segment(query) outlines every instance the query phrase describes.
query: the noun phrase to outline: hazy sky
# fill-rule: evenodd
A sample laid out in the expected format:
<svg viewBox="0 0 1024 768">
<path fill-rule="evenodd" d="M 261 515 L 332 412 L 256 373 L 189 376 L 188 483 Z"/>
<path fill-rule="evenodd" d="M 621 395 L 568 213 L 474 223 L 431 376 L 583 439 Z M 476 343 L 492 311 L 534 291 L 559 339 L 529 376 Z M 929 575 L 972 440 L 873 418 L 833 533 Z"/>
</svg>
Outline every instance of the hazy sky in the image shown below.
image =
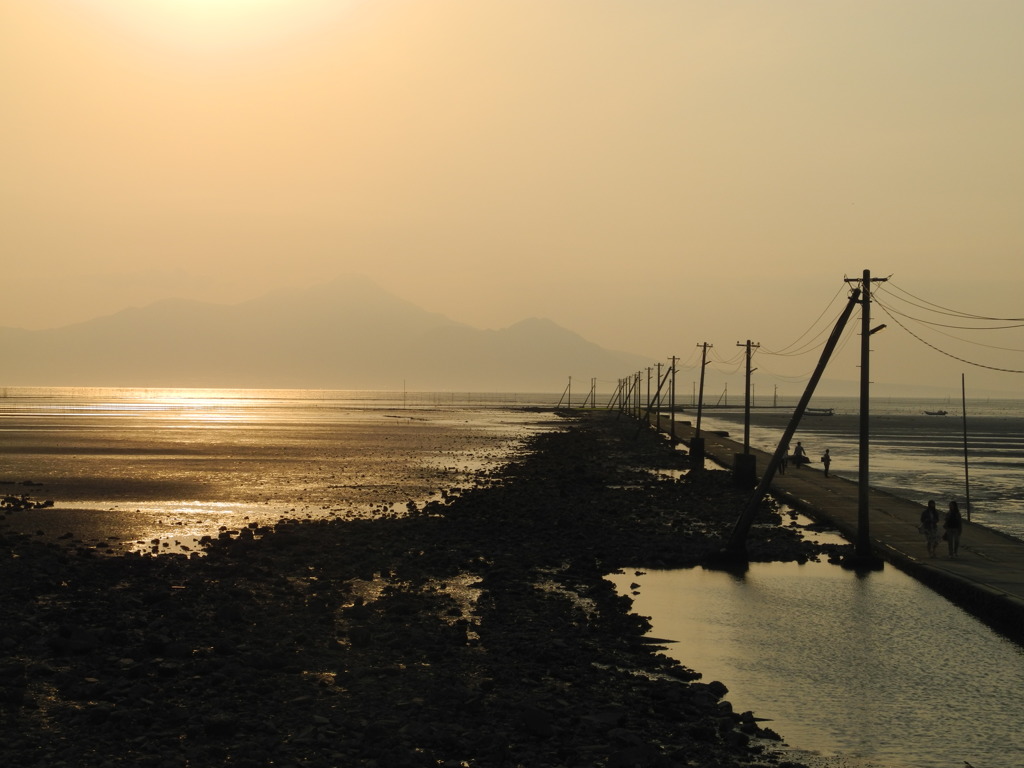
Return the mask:
<svg viewBox="0 0 1024 768">
<path fill-rule="evenodd" d="M 844 279 L 868 270 L 924 301 L 985 317 L 1024 318 L 1024 2 L 1017 0 L 219 0 L 0 0 L 0 244 L 4 281 L 0 326 L 49 328 L 174 296 L 233 303 L 285 286 L 362 273 L 403 298 L 478 327 L 499 328 L 530 316 L 548 317 L 603 346 L 693 363 L 698 342 L 713 343 L 715 357 L 735 359 L 746 338 L 777 351 L 839 314 Z M 978 368 L 942 355 L 884 317 L 889 328 L 873 337 L 873 379 L 959 386 L 962 371 L 977 385 L 1024 393 L 1024 376 Z M 1024 370 L 1024 333 L 930 327 L 902 318 L 926 343 L 997 369 Z M 800 378 L 813 368 L 817 353 L 790 359 L 758 352 L 758 370 Z M 858 338 L 852 337 L 830 375 L 855 380 Z M 971 324 L 894 301 L 888 305 L 953 327 Z"/>
</svg>

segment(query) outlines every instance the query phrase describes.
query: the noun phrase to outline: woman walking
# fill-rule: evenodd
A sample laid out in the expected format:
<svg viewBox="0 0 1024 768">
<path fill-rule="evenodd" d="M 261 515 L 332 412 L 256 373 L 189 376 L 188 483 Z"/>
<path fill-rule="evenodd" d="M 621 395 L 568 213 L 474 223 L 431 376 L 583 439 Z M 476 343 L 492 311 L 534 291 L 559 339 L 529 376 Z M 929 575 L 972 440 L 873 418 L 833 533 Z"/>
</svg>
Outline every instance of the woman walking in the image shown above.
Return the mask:
<svg viewBox="0 0 1024 768">
<path fill-rule="evenodd" d="M 943 527 L 945 532 L 944 537 L 947 541 L 949 553 L 949 557 L 954 559 L 958 557 L 959 542 L 962 530 L 962 517 L 957 502 L 954 500 L 949 503 L 949 510 L 946 514 Z"/>
</svg>

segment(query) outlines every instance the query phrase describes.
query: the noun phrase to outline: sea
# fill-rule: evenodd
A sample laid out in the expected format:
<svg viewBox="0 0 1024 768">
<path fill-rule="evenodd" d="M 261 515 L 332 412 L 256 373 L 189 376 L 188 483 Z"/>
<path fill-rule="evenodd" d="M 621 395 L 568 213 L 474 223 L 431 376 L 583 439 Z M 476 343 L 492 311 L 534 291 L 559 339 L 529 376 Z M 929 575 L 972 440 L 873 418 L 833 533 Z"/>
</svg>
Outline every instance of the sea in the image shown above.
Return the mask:
<svg viewBox="0 0 1024 768">
<path fill-rule="evenodd" d="M 1024 540 L 1024 399 L 935 399 L 879 398 L 868 401 L 868 486 L 922 504 L 933 498 L 942 510 L 954 499 L 974 522 Z M 856 481 L 860 475 L 860 398 L 836 397 L 815 400 L 801 419 L 790 446 L 801 441 L 814 467 L 821 468 L 820 457 L 828 448 L 832 459 L 830 474 Z M 781 402 L 750 409 L 749 443 L 751 447 L 773 453 L 782 437 L 797 402 Z M 701 415 L 701 429 L 729 432 L 730 439 L 743 442 L 745 408 L 735 406 L 728 408 L 705 408 Z M 696 408 L 686 405 L 680 418 L 693 420 Z"/>
<path fill-rule="evenodd" d="M 0 514 L 0 527 L 109 552 L 178 553 L 197 558 L 199 539 L 281 519 L 386 516 L 466 488 L 521 454 L 531 434 L 559 428 L 558 394 L 381 391 L 13 388 L 0 389 L 0 493 L 55 505 Z M 814 562 L 753 564 L 744 575 L 702 569 L 630 571 L 611 576 L 639 614 L 649 616 L 669 655 L 729 689 L 727 699 L 737 711 L 750 710 L 785 738 L 786 755 L 809 765 L 831 768 L 1010 768 L 1024 764 L 1023 649 L 900 571 L 890 567 L 864 574 Z M 869 469 L 871 486 L 920 502 L 932 497 L 965 499 L 969 489 L 973 520 L 1024 540 L 1024 400 L 967 400 L 966 407 L 944 401 L 885 399 L 871 402 Z M 814 458 L 828 446 L 836 475 L 857 477 L 859 400 L 837 398 L 813 405 L 833 412 L 805 416 L 796 434 Z M 773 451 L 796 403 L 752 409 L 750 439 L 755 447 Z M 701 424 L 742 440 L 744 411 L 709 408 Z M 694 411 L 682 405 L 684 420 Z"/>
<path fill-rule="evenodd" d="M 271 523 L 283 517 L 356 516 L 411 502 L 419 504 L 472 481 L 475 472 L 497 467 L 518 451 L 531 433 L 559 423 L 550 412 L 565 394 L 318 390 L 82 388 L 7 388 L 0 388 L 0 491 L 5 495 L 54 495 L 55 508 L 9 518 L 7 524 L 54 534 L 142 550 L 194 551 L 197 538 L 257 522 Z M 1024 540 L 1024 399 L 935 400 L 880 398 L 869 401 L 869 486 L 923 504 L 934 497 L 942 508 L 956 498 L 974 521 Z M 859 398 L 815 400 L 794 434 L 814 460 L 829 447 L 833 474 L 855 480 L 859 472 Z M 749 437 L 752 447 L 774 452 L 797 401 L 751 407 Z M 702 429 L 726 431 L 735 441 L 744 439 L 744 408 L 703 408 Z M 694 419 L 693 404 L 679 403 L 677 419 Z M 600 395 L 591 406 L 606 407 Z"/>
<path fill-rule="evenodd" d="M 128 551 L 201 555 L 201 540 L 296 519 L 372 517 L 397 514 L 410 504 L 419 506 L 470 485 L 483 473 L 495 470 L 519 452 L 530 435 L 559 421 L 551 411 L 559 396 L 504 393 L 373 391 L 90 388 L 10 388 L 0 389 L 0 493 L 13 499 L 25 497 L 34 508 L 8 512 L 0 518 L 0 527 L 114 554 Z"/>
</svg>

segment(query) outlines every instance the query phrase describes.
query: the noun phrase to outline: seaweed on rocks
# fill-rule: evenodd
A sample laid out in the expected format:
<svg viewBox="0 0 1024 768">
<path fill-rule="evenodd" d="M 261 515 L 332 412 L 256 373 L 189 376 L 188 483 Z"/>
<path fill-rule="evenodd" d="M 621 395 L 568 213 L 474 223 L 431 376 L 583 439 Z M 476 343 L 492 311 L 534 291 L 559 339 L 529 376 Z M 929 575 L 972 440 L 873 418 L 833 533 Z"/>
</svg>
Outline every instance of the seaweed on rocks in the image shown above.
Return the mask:
<svg viewBox="0 0 1024 768">
<path fill-rule="evenodd" d="M 0 759 L 5 765 L 36 766 L 509 766 L 756 766 L 777 764 L 752 714 L 732 712 L 722 683 L 705 681 L 643 640 L 649 625 L 603 576 L 625 566 L 694 567 L 728 535 L 744 497 L 723 471 L 682 474 L 685 458 L 662 438 L 604 412 L 567 415 L 561 429 L 535 435 L 526 453 L 475 487 L 397 516 L 376 520 L 283 521 L 262 535 L 225 537 L 209 542 L 206 557 L 128 555 L 102 558 L 13 535 L 0 538 Z M 822 552 L 782 525 L 768 503 L 750 549 L 759 560 L 817 558 Z"/>
</svg>

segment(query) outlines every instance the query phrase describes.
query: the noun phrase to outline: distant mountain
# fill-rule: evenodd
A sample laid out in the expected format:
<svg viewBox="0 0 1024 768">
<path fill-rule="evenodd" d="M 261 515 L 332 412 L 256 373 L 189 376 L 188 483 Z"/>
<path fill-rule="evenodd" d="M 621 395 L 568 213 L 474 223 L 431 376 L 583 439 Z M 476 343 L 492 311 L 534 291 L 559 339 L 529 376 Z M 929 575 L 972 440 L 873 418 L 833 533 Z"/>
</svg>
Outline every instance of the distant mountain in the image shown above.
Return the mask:
<svg viewBox="0 0 1024 768">
<path fill-rule="evenodd" d="M 1 385 L 10 386 L 105 386 L 389 389 L 548 392 L 563 390 L 570 375 L 578 392 L 588 388 L 591 377 L 613 382 L 650 363 L 646 357 L 606 350 L 546 319 L 528 319 L 501 330 L 481 330 L 428 311 L 392 295 L 365 278 L 350 277 L 302 290 L 281 290 L 233 306 L 182 300 L 167 300 L 61 328 L 40 331 L 0 328 Z"/>
</svg>

